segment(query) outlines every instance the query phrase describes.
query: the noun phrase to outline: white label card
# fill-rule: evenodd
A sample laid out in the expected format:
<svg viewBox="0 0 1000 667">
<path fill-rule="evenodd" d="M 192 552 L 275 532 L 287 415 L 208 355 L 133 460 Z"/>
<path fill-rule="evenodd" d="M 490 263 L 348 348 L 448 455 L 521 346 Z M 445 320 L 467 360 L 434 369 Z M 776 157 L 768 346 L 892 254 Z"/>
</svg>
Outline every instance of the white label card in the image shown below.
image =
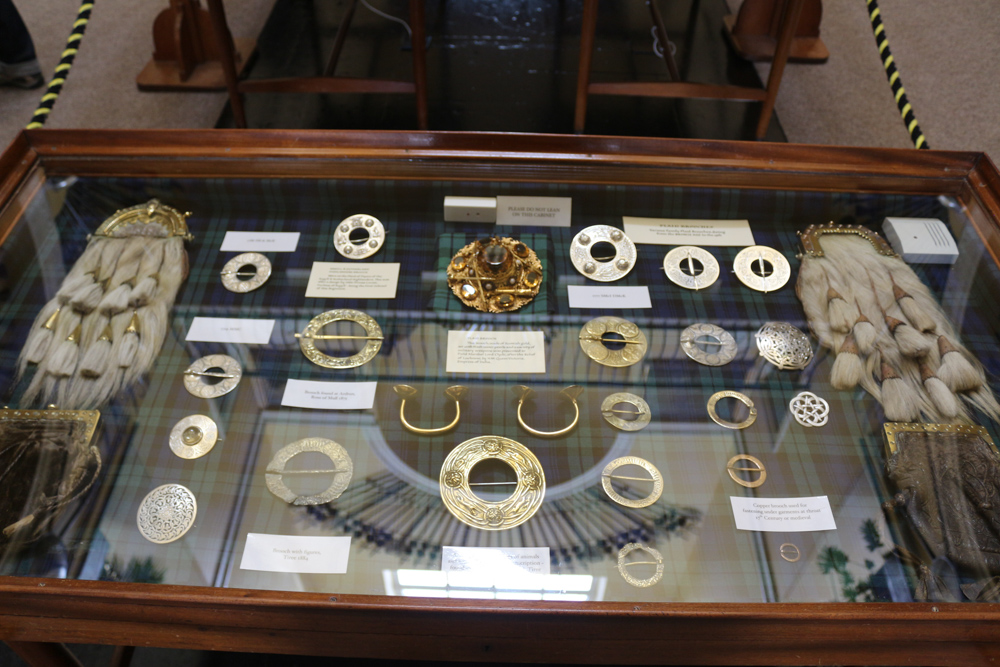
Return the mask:
<svg viewBox="0 0 1000 667">
<path fill-rule="evenodd" d="M 306 298 L 339 298 L 390 299 L 395 298 L 400 267 L 400 263 L 380 263 L 360 264 L 344 262 L 314 262 L 310 274 L 306 292 Z"/>
<path fill-rule="evenodd" d="M 187 341 L 235 343 L 265 345 L 269 343 L 275 320 L 227 318 L 195 317 L 186 336 Z"/>
<path fill-rule="evenodd" d="M 493 373 L 497 374 L 518 373 L 545 373 L 544 336 L 541 331 L 522 331 L 508 332 L 486 331 L 449 331 L 446 367 L 447 373 Z"/>
<path fill-rule="evenodd" d="M 488 548 L 443 546 L 442 551 L 442 571 L 450 573 L 463 572 L 474 575 L 481 581 L 483 576 L 490 577 L 497 581 L 501 581 L 513 575 L 533 575 L 544 576 L 550 574 L 550 551 L 548 547 L 528 548 Z"/>
<path fill-rule="evenodd" d="M 300 232 L 245 232 L 227 231 L 220 249 L 221 252 L 295 252 L 300 236 Z"/>
<path fill-rule="evenodd" d="M 497 196 L 496 225 L 564 227 L 569 227 L 571 223 L 571 215 L 572 199 L 567 197 Z"/>
<path fill-rule="evenodd" d="M 629 309 L 652 308 L 648 286 L 588 286 L 568 285 L 569 308 L 602 308 Z"/>
<path fill-rule="evenodd" d="M 318 409 L 339 410 L 363 410 L 372 408 L 378 382 L 331 382 L 288 379 L 281 402 L 281 406 Z"/>
<path fill-rule="evenodd" d="M 634 243 L 642 244 L 714 246 L 750 246 L 756 244 L 747 220 L 714 220 L 646 218 L 623 216 L 624 232 Z"/>
<path fill-rule="evenodd" d="M 836 525 L 830 504 L 827 496 L 784 498 L 766 498 L 730 497 L 737 529 L 741 530 L 775 532 L 802 532 L 836 530 Z"/>
<path fill-rule="evenodd" d="M 292 536 L 248 533 L 240 568 L 246 570 L 298 573 L 329 574 L 344 574 L 347 570 L 351 536 Z"/>
</svg>

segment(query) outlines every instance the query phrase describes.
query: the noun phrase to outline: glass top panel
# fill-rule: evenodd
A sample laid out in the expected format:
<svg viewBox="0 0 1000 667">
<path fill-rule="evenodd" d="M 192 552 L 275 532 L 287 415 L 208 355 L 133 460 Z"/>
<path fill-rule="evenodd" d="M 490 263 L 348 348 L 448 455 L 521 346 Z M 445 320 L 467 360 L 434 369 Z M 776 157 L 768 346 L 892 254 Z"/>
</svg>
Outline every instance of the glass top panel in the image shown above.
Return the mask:
<svg viewBox="0 0 1000 667">
<path fill-rule="evenodd" d="M 1000 371 L 996 343 L 998 274 L 962 209 L 945 197 L 609 185 L 363 180 L 109 179 L 69 178 L 47 181 L 0 250 L 0 380 L 7 405 L 18 408 L 35 367 L 16 379 L 18 356 L 40 311 L 86 248 L 89 234 L 118 209 L 156 199 L 191 215 L 187 223 L 195 239 L 185 244 L 190 271 L 165 319 L 166 338 L 148 375 L 103 407 L 94 439 L 103 463 L 94 483 L 83 490 L 60 487 L 65 498 L 33 541 L 8 540 L 0 558 L 3 574 L 314 592 L 463 598 L 683 602 L 815 602 L 853 600 L 910 601 L 918 584 L 903 554 L 921 552 L 920 540 L 902 518 L 887 520 L 881 505 L 896 493 L 886 478 L 881 406 L 865 392 L 834 390 L 829 380 L 834 355 L 813 341 L 815 360 L 803 371 L 781 371 L 758 355 L 753 334 L 767 321 L 781 321 L 809 331 L 794 285 L 799 266 L 797 232 L 814 223 L 864 224 L 879 231 L 886 215 L 945 220 L 962 251 L 957 265 L 912 265 L 952 317 L 965 343 L 995 378 Z M 667 246 L 639 244 L 636 268 L 611 286 L 647 286 L 653 307 L 621 310 L 569 308 L 567 286 L 596 284 L 573 269 L 568 250 L 573 235 L 591 224 L 621 225 L 621 216 L 749 220 L 756 243 L 778 249 L 791 263 L 793 280 L 773 293 L 746 288 L 731 271 L 738 247 L 708 247 L 722 267 L 720 280 L 705 290 L 687 291 L 666 280 L 662 263 Z M 544 470 L 546 494 L 538 513 L 516 528 L 491 532 L 465 526 L 442 504 L 439 477 L 445 457 L 459 444 L 487 434 L 512 439 L 534 453 Z M 511 236 L 531 246 L 545 267 L 540 296 L 516 313 L 486 314 L 464 307 L 447 286 L 445 269 L 459 247 L 489 235 Z M 373 215 L 386 226 L 386 245 L 362 263 L 399 263 L 399 282 L 394 299 L 306 299 L 306 286 L 313 262 L 352 263 L 335 252 L 331 236 L 342 219 L 357 212 Z M 307 437 L 338 442 L 353 462 L 353 478 L 338 499 L 316 506 L 292 506 L 269 492 L 264 471 L 281 448 Z M 546 373 L 447 374 L 448 331 L 542 331 Z M 374 360 L 357 368 L 332 370 L 310 363 L 295 337 L 316 314 L 344 307 L 372 315 L 385 336 Z M 345 574 L 302 574 L 241 569 L 248 534 L 351 537 Z M 445 195 L 570 197 L 573 227 L 515 227 L 442 221 Z M 243 295 L 225 290 L 219 276 L 235 253 L 219 251 L 226 231 L 300 232 L 296 252 L 268 253 L 274 272 L 264 287 Z M 811 532 L 756 532 L 736 529 L 731 497 L 796 499 L 828 497 L 837 529 Z M 549 576 L 525 578 L 442 572 L 443 547 L 548 548 Z M 137 513 L 146 494 L 164 484 L 183 484 L 197 498 L 197 520 L 182 538 L 167 544 L 150 543 L 137 528 Z M 578 344 L 582 325 L 603 314 L 626 318 L 649 340 L 646 356 L 632 367 L 612 368 L 591 361 Z M 281 406 L 287 380 L 377 382 L 372 410 L 314 410 Z M 630 508 L 614 503 L 602 489 L 602 468 L 622 455 L 652 462 L 663 478 L 662 496 L 647 508 Z M 24 444 L 4 441 L 0 488 L 7 488 L 3 521 L 23 519 L 35 482 L 61 463 L 17 461 Z M 275 320 L 270 341 L 261 345 L 186 341 L 186 333 L 197 316 Z M 197 398 L 184 389 L 184 370 L 209 353 L 238 359 L 243 376 L 235 390 L 216 399 Z M 737 357 L 725 367 L 700 366 L 680 349 L 680 332 L 697 321 L 718 325 L 736 337 Z M 167 441 L 176 423 L 188 415 L 207 415 L 218 425 L 220 441 L 207 455 L 190 461 L 174 455 Z M 632 586 L 618 570 L 618 551 L 631 542 L 653 547 L 662 556 L 662 580 L 647 588 Z M 651 424 L 636 433 L 616 429 L 602 417 L 602 400 L 617 391 L 638 394 L 650 405 Z M 742 391 L 758 410 L 755 424 L 741 431 L 724 428 L 711 421 L 705 403 L 720 390 Z M 418 394 L 407 402 L 407 420 L 426 429 L 449 423 L 456 410 L 445 389 L 464 384 L 459 424 L 446 434 L 418 435 L 402 427 L 396 384 L 412 385 Z M 805 429 L 790 415 L 789 400 L 806 389 L 830 402 L 829 424 Z M 579 384 L 579 424 L 567 435 L 542 439 L 518 425 L 516 384 L 536 391 L 523 407 L 524 421 L 537 430 L 559 430 L 573 419 L 573 405 L 559 391 Z M 737 453 L 756 456 L 768 470 L 765 484 L 749 489 L 731 480 L 726 464 Z M 473 471 L 483 499 L 503 499 L 514 471 L 496 465 Z M 330 473 L 285 476 L 295 494 L 321 493 L 330 483 Z M 650 554 L 635 552 L 625 569 L 637 580 L 654 575 Z M 623 496 L 640 499 L 652 488 L 646 481 L 617 479 L 611 483 Z M 330 461 L 314 452 L 294 458 L 296 470 L 329 469 Z M 354 353 L 365 341 L 350 339 L 326 343 L 337 354 Z M 359 336 L 361 328 L 342 322 L 323 333 Z M 718 409 L 723 418 L 741 419 L 736 402 L 722 401 Z M 642 469 L 625 466 L 614 474 L 641 477 Z M 798 560 L 782 558 L 785 544 L 795 545 Z"/>
</svg>

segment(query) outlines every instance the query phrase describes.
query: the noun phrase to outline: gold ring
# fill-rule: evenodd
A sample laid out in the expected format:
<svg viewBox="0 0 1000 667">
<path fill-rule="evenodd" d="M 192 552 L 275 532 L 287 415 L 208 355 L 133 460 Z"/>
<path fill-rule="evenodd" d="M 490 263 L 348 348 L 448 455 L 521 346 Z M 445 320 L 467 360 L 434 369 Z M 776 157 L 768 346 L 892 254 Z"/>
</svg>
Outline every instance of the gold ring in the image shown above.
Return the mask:
<svg viewBox="0 0 1000 667">
<path fill-rule="evenodd" d="M 795 544 L 789 543 L 783 543 L 779 549 L 779 553 L 782 558 L 788 562 L 796 562 L 801 558 L 801 553 L 799 549 Z"/>
<path fill-rule="evenodd" d="M 466 386 L 456 385 L 447 388 L 445 392 L 446 396 L 454 401 L 456 412 L 454 419 L 445 426 L 437 428 L 420 428 L 412 425 L 405 419 L 405 408 L 406 400 L 414 398 L 417 394 L 417 390 L 413 387 L 408 385 L 394 385 L 393 389 L 402 399 L 400 407 L 400 421 L 406 429 L 414 433 L 425 435 L 441 434 L 450 430 L 458 424 L 460 419 L 460 400 L 468 390 Z"/>
<path fill-rule="evenodd" d="M 516 441 L 498 436 L 481 436 L 463 442 L 453 449 L 442 465 L 439 481 L 442 499 L 445 506 L 457 519 L 469 526 L 485 530 L 502 530 L 517 526 L 528 520 L 541 506 L 545 493 L 545 477 L 540 463 L 531 451 Z M 471 491 L 468 474 L 476 464 L 487 459 L 498 459 L 510 465 L 517 475 L 516 489 L 512 495 L 499 502 L 484 501 Z"/>
<path fill-rule="evenodd" d="M 265 481 L 269 491 L 286 502 L 297 506 L 322 504 L 330 502 L 340 496 L 347 487 L 353 474 L 353 462 L 342 446 L 331 440 L 320 438 L 306 438 L 287 445 L 276 453 L 265 469 Z M 283 476 L 291 474 L 319 474 L 322 473 L 334 474 L 329 488 L 319 494 L 304 497 L 296 494 L 284 483 Z M 330 470 L 313 470 L 291 471 L 285 469 L 288 461 L 297 455 L 305 452 L 319 452 L 327 456 L 335 466 Z"/>
<path fill-rule="evenodd" d="M 351 368 L 363 365 L 375 357 L 381 347 L 384 336 L 377 322 L 370 316 L 360 311 L 349 309 L 340 309 L 325 312 L 313 318 L 302 332 L 294 334 L 299 340 L 301 352 L 313 363 L 326 368 L 337 369 Z M 365 344 L 359 352 L 349 357 L 333 357 L 319 351 L 316 347 L 315 340 L 351 340 L 366 340 Z M 365 331 L 366 336 L 346 335 L 325 335 L 318 332 L 328 324 L 337 321 L 351 321 L 360 325 Z"/>
<path fill-rule="evenodd" d="M 607 464 L 601 475 L 603 488 L 607 495 L 615 502 L 623 506 L 633 508 L 640 508 L 649 506 L 658 500 L 662 492 L 664 484 L 662 476 L 656 467 L 648 461 L 635 456 L 626 456 L 614 460 Z M 613 489 L 610 479 L 622 479 L 636 481 L 648 481 L 653 482 L 653 491 L 647 496 L 638 500 L 626 498 Z M 614 471 L 625 465 L 634 465 L 643 468 L 652 475 L 650 479 L 632 477 L 628 476 L 614 475 Z"/>
<path fill-rule="evenodd" d="M 755 488 L 761 486 L 766 479 L 766 469 L 762 462 L 757 458 L 751 455 L 735 455 L 727 462 L 727 471 L 730 477 L 737 483 L 748 488 Z M 746 480 L 736 474 L 737 471 L 744 472 L 760 472 L 759 478 L 754 480 Z M 741 461 L 747 461 L 757 466 L 753 468 L 747 467 L 739 467 L 735 465 Z"/>
<path fill-rule="evenodd" d="M 619 551 L 617 566 L 622 577 L 630 584 L 635 587 L 648 587 L 657 583 L 662 577 L 664 567 L 662 555 L 656 549 L 637 543 L 629 543 Z M 656 571 L 654 575 L 645 579 L 638 579 L 632 576 L 627 572 L 626 567 L 640 564 L 656 564 Z M 636 550 L 640 550 L 646 552 L 656 560 L 654 561 L 640 561 L 626 562 L 626 556 Z"/>
<path fill-rule="evenodd" d="M 518 396 L 517 418 L 520 425 L 531 434 L 540 437 L 557 437 L 568 433 L 573 430 L 579 421 L 580 413 L 579 406 L 576 400 L 584 390 L 581 386 L 573 385 L 563 389 L 559 394 L 571 401 L 574 408 L 574 417 L 571 423 L 564 428 L 554 431 L 539 431 L 527 425 L 523 419 L 521 412 L 524 401 L 533 397 L 535 392 L 527 386 L 518 385 L 511 388 Z"/>
<path fill-rule="evenodd" d="M 755 422 L 757 415 L 757 411 L 751 399 L 745 395 L 739 392 L 728 390 L 723 390 L 712 395 L 708 401 L 707 406 L 707 410 L 709 415 L 714 422 L 726 428 L 733 429 L 743 429 L 748 427 Z M 720 417 L 716 411 L 716 404 L 723 398 L 733 398 L 741 402 L 749 409 L 749 413 L 746 419 L 738 423 L 725 420 Z"/>
</svg>

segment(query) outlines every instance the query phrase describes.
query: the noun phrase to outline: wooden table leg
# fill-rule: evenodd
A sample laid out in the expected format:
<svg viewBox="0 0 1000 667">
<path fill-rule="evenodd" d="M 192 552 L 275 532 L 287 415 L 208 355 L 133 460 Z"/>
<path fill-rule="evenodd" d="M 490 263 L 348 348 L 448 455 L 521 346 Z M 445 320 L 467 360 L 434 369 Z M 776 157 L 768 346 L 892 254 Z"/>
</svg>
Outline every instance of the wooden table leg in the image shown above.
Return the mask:
<svg viewBox="0 0 1000 667">
<path fill-rule="evenodd" d="M 783 72 L 789 56 L 795 31 L 799 21 L 804 0 L 789 0 L 782 20 L 774 57 L 766 86 L 766 96 L 762 104 L 759 121 L 756 130 L 756 139 L 761 140 L 765 136 L 774 107 Z"/>
<path fill-rule="evenodd" d="M 214 35 L 230 101 L 235 124 L 239 128 L 247 128 L 247 123 L 242 98 L 240 93 L 235 61 L 233 41 L 226 22 L 225 13 L 221 0 L 207 0 Z"/>
<path fill-rule="evenodd" d="M 410 20 L 412 35 L 412 43 L 413 75 L 415 88 L 418 128 L 423 131 L 428 130 L 428 122 L 426 61 L 425 0 L 409 0 Z"/>
<path fill-rule="evenodd" d="M 574 134 L 581 134 L 584 130 L 589 84 L 589 75 L 591 67 L 598 10 L 598 0 L 585 0 L 583 10 L 581 36 L 580 51 L 578 63 L 578 75 L 574 121 Z"/>
<path fill-rule="evenodd" d="M 6 640 L 5 643 L 21 658 L 32 667 L 83 667 L 77 658 L 61 643 L 33 642 L 23 642 Z"/>
</svg>

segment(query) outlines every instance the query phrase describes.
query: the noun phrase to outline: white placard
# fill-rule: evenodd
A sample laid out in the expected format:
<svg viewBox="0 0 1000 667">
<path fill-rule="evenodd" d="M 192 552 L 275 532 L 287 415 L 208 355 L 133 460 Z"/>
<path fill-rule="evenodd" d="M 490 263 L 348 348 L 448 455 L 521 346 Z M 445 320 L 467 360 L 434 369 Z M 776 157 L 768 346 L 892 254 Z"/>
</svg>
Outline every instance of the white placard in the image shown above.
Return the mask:
<svg viewBox="0 0 1000 667">
<path fill-rule="evenodd" d="M 246 232 L 226 231 L 220 252 L 295 252 L 300 236 L 300 232 Z"/>
<path fill-rule="evenodd" d="M 568 285 L 569 308 L 598 308 L 631 309 L 652 308 L 648 286 L 612 286 Z"/>
<path fill-rule="evenodd" d="M 313 262 L 306 291 L 307 298 L 348 298 L 371 299 L 390 299 L 395 298 L 400 267 L 400 263 L 374 263 L 362 264 L 343 262 Z"/>
<path fill-rule="evenodd" d="M 372 408 L 378 382 L 331 382 L 288 379 L 281 402 L 281 406 L 333 410 L 363 410 Z"/>
<path fill-rule="evenodd" d="M 228 318 L 195 317 L 186 336 L 187 341 L 253 344 L 264 345 L 269 343 L 275 320 Z"/>
<path fill-rule="evenodd" d="M 496 224 L 501 225 L 528 226 L 569 227 L 571 223 L 571 215 L 572 199 L 567 197 L 497 196 Z"/>
<path fill-rule="evenodd" d="M 347 572 L 351 536 L 292 536 L 248 533 L 240 568 L 246 570 L 298 573 L 329 574 L 342 574 Z"/>
<path fill-rule="evenodd" d="M 545 373 L 544 336 L 541 331 L 522 331 L 508 332 L 486 331 L 448 331 L 446 373 L 493 373 L 498 374 L 521 373 Z"/>
<path fill-rule="evenodd" d="M 775 532 L 801 532 L 837 530 L 831 507 L 827 496 L 784 498 L 764 498 L 730 497 L 737 529 L 741 530 Z"/>
<path fill-rule="evenodd" d="M 623 216 L 623 222 L 625 234 L 634 242 L 640 244 L 715 246 L 747 246 L 756 245 L 748 220 L 714 220 L 646 218 Z"/>
<path fill-rule="evenodd" d="M 489 577 L 496 581 L 501 581 L 513 575 L 527 575 L 544 576 L 550 574 L 550 551 L 548 547 L 528 548 L 501 548 L 459 547 L 443 546 L 442 551 L 442 571 L 450 573 L 462 572 L 472 574 L 478 578 Z"/>
</svg>

